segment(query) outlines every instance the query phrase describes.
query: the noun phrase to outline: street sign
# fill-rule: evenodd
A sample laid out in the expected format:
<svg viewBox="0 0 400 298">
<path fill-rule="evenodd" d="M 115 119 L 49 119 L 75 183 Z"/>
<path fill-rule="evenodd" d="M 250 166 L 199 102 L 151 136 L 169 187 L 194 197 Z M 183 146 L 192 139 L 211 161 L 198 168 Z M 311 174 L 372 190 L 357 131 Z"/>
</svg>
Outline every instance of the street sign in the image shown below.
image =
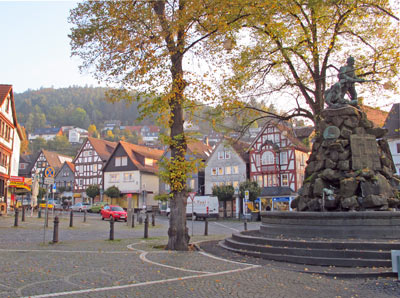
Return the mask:
<svg viewBox="0 0 400 298">
<path fill-rule="evenodd" d="M 55 173 L 55 171 L 53 167 L 47 167 L 45 170 L 44 175 L 45 173 L 45 177 L 52 178 L 54 177 Z"/>
<path fill-rule="evenodd" d="M 189 195 L 190 199 L 191 197 L 192 203 L 195 197 L 196 193 L 196 192 L 190 192 Z"/>
<path fill-rule="evenodd" d="M 56 183 L 53 184 L 52 192 L 55 193 L 56 193 Z"/>
<path fill-rule="evenodd" d="M 245 192 L 245 199 L 248 200 L 249 200 L 249 192 L 247 189 Z"/>
<path fill-rule="evenodd" d="M 54 178 L 45 177 L 44 180 L 44 184 L 49 185 L 55 184 L 54 183 Z"/>
</svg>

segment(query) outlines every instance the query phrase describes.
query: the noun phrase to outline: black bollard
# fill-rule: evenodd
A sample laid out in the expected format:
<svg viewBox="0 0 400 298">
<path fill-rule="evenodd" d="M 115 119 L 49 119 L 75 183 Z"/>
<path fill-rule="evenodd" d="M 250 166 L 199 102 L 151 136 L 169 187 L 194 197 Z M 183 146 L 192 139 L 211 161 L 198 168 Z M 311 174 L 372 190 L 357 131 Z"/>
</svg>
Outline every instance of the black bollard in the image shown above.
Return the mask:
<svg viewBox="0 0 400 298">
<path fill-rule="evenodd" d="M 58 232 L 59 224 L 59 220 L 58 216 L 55 216 L 54 220 L 53 224 L 54 222 L 53 233 L 53 243 L 57 243 L 58 241 Z"/>
<path fill-rule="evenodd" d="M 70 222 L 69 227 L 73 227 L 73 212 L 71 209 L 70 214 Z"/>
<path fill-rule="evenodd" d="M 41 208 L 38 208 L 38 218 L 41 218 Z"/>
<path fill-rule="evenodd" d="M 24 222 L 25 222 L 25 208 L 26 207 L 22 206 L 22 217 L 21 221 Z"/>
<path fill-rule="evenodd" d="M 155 224 L 155 215 L 156 214 L 152 213 L 152 225 L 154 228 Z"/>
<path fill-rule="evenodd" d="M 14 226 L 17 227 L 18 225 L 18 217 L 19 211 L 17 207 L 15 210 L 15 215 Z"/>
<path fill-rule="evenodd" d="M 87 223 L 86 222 L 86 218 L 87 212 L 88 211 L 84 210 L 84 215 L 83 222 Z"/>
<path fill-rule="evenodd" d="M 206 216 L 205 221 L 205 225 L 204 236 L 208 236 L 208 219 Z"/>
<path fill-rule="evenodd" d="M 110 231 L 109 240 L 114 240 L 114 219 L 111 215 L 110 220 Z"/>
<path fill-rule="evenodd" d="M 144 221 L 144 238 L 147 239 L 148 237 L 149 220 L 149 217 L 147 213 Z"/>
<path fill-rule="evenodd" d="M 244 221 L 244 230 L 247 231 L 247 219 L 245 216 Z"/>
<path fill-rule="evenodd" d="M 135 216 L 133 212 L 132 215 L 131 227 L 134 228 L 135 224 L 134 225 Z"/>
<path fill-rule="evenodd" d="M 143 222 L 142 216 L 139 214 L 138 216 L 138 220 L 139 224 L 142 224 Z"/>
</svg>

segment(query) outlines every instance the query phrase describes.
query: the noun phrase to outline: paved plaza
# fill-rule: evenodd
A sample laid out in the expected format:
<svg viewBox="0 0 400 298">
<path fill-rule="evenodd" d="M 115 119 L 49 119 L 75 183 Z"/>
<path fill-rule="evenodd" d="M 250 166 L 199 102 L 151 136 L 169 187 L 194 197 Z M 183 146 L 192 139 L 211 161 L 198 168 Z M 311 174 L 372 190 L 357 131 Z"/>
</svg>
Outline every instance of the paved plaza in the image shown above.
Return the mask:
<svg viewBox="0 0 400 298">
<path fill-rule="evenodd" d="M 137 225 L 132 229 L 123 222 L 115 223 L 115 241 L 108 241 L 109 222 L 100 220 L 99 215 L 89 215 L 85 223 L 81 214 L 75 214 L 73 228 L 69 227 L 68 214 L 63 214 L 60 221 L 59 243 L 51 245 L 53 224 L 51 218 L 44 238 L 44 228 L 43 219 L 27 217 L 25 222 L 20 221 L 18 227 L 13 227 L 14 221 L 13 217 L 0 217 L 0 297 L 400 297 L 400 282 L 393 278 L 369 279 L 345 279 L 301 273 L 276 263 L 260 262 L 255 259 L 236 257 L 234 261 L 226 256 L 210 254 L 205 251 L 176 252 L 166 251 L 163 248 L 167 241 L 168 220 L 164 217 L 156 217 L 156 227 L 150 227 L 148 240 L 143 239 L 143 225 Z M 209 236 L 203 236 L 204 222 L 194 222 L 192 242 L 198 242 L 200 247 L 206 241 L 222 239 L 243 228 L 243 224 L 237 221 L 221 221 L 209 222 Z M 250 229 L 258 227 L 259 223 L 248 223 Z M 188 225 L 191 234 L 191 221 Z"/>
</svg>

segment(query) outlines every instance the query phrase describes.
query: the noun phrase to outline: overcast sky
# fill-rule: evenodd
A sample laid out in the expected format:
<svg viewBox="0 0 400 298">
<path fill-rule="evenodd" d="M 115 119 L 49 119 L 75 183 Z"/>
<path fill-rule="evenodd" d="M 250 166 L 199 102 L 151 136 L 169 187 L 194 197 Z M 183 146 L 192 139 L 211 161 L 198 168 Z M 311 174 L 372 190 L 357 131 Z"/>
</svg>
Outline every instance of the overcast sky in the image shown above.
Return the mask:
<svg viewBox="0 0 400 298">
<path fill-rule="evenodd" d="M 1 34 L 0 61 L 0 84 L 12 84 L 15 92 L 21 93 L 29 89 L 38 89 L 42 87 L 67 87 L 73 85 L 89 85 L 98 86 L 96 81 L 88 75 L 81 75 L 78 68 L 79 62 L 77 57 L 71 58 L 68 34 L 71 26 L 67 21 L 70 9 L 76 6 L 76 1 L 0 1 L 0 30 Z"/>
</svg>

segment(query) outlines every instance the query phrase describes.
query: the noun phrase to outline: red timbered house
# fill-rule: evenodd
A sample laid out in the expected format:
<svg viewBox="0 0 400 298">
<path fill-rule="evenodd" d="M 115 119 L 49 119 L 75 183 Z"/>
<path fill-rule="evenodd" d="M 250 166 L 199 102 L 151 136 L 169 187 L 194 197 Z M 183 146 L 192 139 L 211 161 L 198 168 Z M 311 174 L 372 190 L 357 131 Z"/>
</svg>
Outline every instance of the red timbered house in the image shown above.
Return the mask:
<svg viewBox="0 0 400 298">
<path fill-rule="evenodd" d="M 301 187 L 304 177 L 304 173 L 310 149 L 295 137 L 291 128 L 283 124 L 279 124 L 268 122 L 263 128 L 254 140 L 250 147 L 250 179 L 257 181 L 259 187 L 275 187 L 290 188 L 296 192 Z"/>
<path fill-rule="evenodd" d="M 74 189 L 74 199 L 79 197 L 86 198 L 86 188 L 91 185 L 99 185 L 100 189 L 103 189 L 103 174 L 102 170 L 104 165 L 108 160 L 115 148 L 117 143 L 99 139 L 88 137 L 83 143 L 73 162 L 75 166 Z"/>
</svg>

